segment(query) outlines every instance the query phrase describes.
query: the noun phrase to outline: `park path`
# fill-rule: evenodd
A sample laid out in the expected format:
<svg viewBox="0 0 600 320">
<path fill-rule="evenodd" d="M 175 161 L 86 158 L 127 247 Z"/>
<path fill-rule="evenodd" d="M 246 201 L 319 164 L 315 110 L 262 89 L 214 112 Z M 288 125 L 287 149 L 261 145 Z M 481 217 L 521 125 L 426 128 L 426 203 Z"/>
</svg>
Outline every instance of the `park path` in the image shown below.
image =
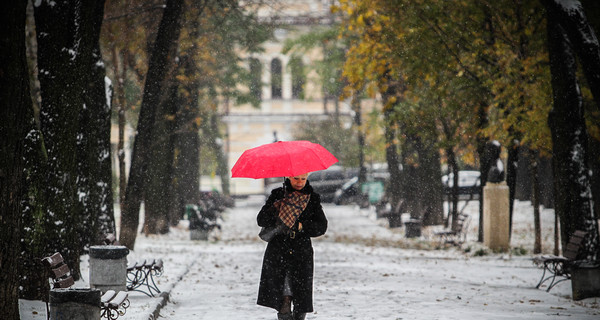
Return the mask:
<svg viewBox="0 0 600 320">
<path fill-rule="evenodd" d="M 561 284 L 548 293 L 534 287 L 542 272 L 533 266 L 529 256 L 494 255 L 475 257 L 460 250 L 427 250 L 401 249 L 407 246 L 428 246 L 427 233 L 423 239 L 404 240 L 402 229 L 389 230 L 384 221 L 375 219 L 373 212 L 350 206 L 324 205 L 329 224 L 327 235 L 314 241 L 315 257 L 314 302 L 315 312 L 308 315 L 306 319 L 461 319 L 561 319 L 565 317 L 584 320 L 600 318 L 597 300 L 591 299 L 576 303 L 569 299 L 570 283 Z M 264 198 L 257 197 L 238 201 L 235 208 L 229 209 L 224 215 L 223 229 L 208 241 L 190 241 L 184 226 L 173 231 L 168 239 L 158 237 L 142 238 L 132 254 L 136 256 L 159 255 L 165 258 L 165 273 L 159 285 L 170 297 L 167 304 L 157 304 L 155 299 L 133 294 L 131 307 L 124 319 L 148 319 L 148 314 L 154 313 L 165 319 L 205 319 L 209 320 L 232 319 L 276 319 L 275 311 L 255 304 L 265 243 L 258 239 L 255 218 Z"/>
</svg>

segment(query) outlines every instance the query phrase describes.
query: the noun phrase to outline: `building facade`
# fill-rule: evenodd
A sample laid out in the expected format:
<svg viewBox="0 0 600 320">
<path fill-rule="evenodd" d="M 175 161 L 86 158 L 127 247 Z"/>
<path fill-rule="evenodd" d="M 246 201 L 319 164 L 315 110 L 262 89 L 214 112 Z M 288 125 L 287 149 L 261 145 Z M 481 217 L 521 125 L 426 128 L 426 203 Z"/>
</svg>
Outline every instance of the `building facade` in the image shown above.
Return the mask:
<svg viewBox="0 0 600 320">
<path fill-rule="evenodd" d="M 258 11 L 259 17 L 262 21 L 282 26 L 275 30 L 275 39 L 264 44 L 264 52 L 259 55 L 243 55 L 248 67 L 257 78 L 257 86 L 249 89 L 259 96 L 261 102 L 259 109 L 249 105 L 232 106 L 226 104 L 222 105 L 223 121 L 226 127 L 226 137 L 225 151 L 228 156 L 229 167 L 230 169 L 245 150 L 264 144 L 279 141 L 293 140 L 292 131 L 294 123 L 307 119 L 325 119 L 334 110 L 333 101 L 324 102 L 322 88 L 314 71 L 308 71 L 312 63 L 322 57 L 321 51 L 317 48 L 308 52 L 298 59 L 282 52 L 286 39 L 294 39 L 317 28 L 331 25 L 333 17 L 330 12 L 332 0 L 286 0 L 277 2 L 270 6 L 266 6 Z M 236 178 L 231 180 L 231 194 L 263 193 L 263 180 Z M 349 115 L 351 109 L 347 103 L 339 102 L 339 113 Z"/>
</svg>

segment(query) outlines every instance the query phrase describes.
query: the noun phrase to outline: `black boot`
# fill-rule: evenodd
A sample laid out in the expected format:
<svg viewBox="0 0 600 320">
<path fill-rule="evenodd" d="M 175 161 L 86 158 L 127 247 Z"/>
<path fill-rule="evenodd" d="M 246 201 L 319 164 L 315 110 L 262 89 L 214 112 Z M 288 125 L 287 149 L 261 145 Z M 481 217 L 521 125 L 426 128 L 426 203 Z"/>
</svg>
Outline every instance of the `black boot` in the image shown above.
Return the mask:
<svg viewBox="0 0 600 320">
<path fill-rule="evenodd" d="M 293 320 L 304 320 L 306 316 L 306 313 L 302 313 L 294 311 L 293 314 Z"/>
<path fill-rule="evenodd" d="M 293 318 L 292 313 L 288 313 L 282 314 L 283 313 L 278 313 L 277 316 L 278 316 L 278 320 L 294 320 L 294 316 Z"/>
</svg>

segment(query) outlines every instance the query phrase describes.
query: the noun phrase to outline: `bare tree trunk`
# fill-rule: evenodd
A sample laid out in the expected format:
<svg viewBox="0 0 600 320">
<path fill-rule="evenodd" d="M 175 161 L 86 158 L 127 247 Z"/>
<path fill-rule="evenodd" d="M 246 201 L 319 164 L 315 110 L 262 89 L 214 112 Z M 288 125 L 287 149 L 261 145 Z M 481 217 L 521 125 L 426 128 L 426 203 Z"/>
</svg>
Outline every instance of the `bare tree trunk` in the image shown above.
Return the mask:
<svg viewBox="0 0 600 320">
<path fill-rule="evenodd" d="M 394 107 L 397 103 L 403 99 L 404 91 L 404 87 L 400 80 L 392 78 L 389 71 L 385 74 L 387 89 L 382 94 L 384 106 L 383 114 L 384 114 L 384 131 L 386 146 L 386 159 L 390 176 L 386 192 L 386 196 L 393 207 L 398 204 L 401 198 L 401 181 L 400 162 L 398 153 L 397 132 L 395 121 L 392 119 Z M 392 104 L 391 100 L 392 98 L 396 99 Z"/>
<path fill-rule="evenodd" d="M 448 173 L 452 173 L 452 186 L 451 191 L 448 197 L 449 208 L 448 217 L 446 221 L 446 227 L 448 227 L 448 221 L 452 221 L 451 229 L 455 231 L 457 227 L 458 215 L 458 209 L 459 191 L 458 193 L 459 169 L 457 164 L 456 157 L 453 147 L 449 146 L 446 150 L 446 154 L 448 163 Z M 446 182 L 450 185 L 450 181 Z M 450 178 L 450 175 L 447 176 Z"/>
<path fill-rule="evenodd" d="M 359 153 L 358 155 L 359 159 L 359 173 L 358 180 L 360 184 L 366 181 L 366 172 L 364 152 L 365 144 L 365 138 L 362 127 L 362 110 L 361 105 L 360 92 L 354 92 L 352 96 L 351 102 L 351 106 L 354 113 L 354 124 L 356 128 L 357 132 L 358 147 Z"/>
<path fill-rule="evenodd" d="M 152 234 L 163 234 L 168 233 L 171 222 L 169 216 L 169 212 L 172 207 L 171 203 L 170 192 L 173 188 L 173 169 L 175 116 L 177 107 L 177 92 L 179 87 L 178 83 L 174 80 L 174 75 L 171 75 L 167 90 L 168 94 L 165 100 L 161 102 L 157 111 L 157 116 L 152 132 L 154 137 L 150 153 L 152 161 L 148 165 L 148 170 L 149 180 L 146 186 L 145 211 L 144 233 L 147 235 Z"/>
<path fill-rule="evenodd" d="M 513 213 L 516 188 L 517 178 L 517 168 L 519 151 L 519 147 L 518 142 L 513 139 L 509 144 L 507 148 L 507 152 L 508 154 L 507 158 L 506 179 L 507 186 L 509 187 L 509 237 L 513 236 L 512 235 Z"/>
<path fill-rule="evenodd" d="M 180 97 L 181 105 L 176 117 L 175 142 L 174 175 L 176 195 L 173 202 L 172 215 L 176 215 L 178 220 L 183 217 L 185 205 L 190 204 L 198 204 L 199 200 L 199 192 L 200 178 L 199 174 L 200 166 L 200 138 L 199 134 L 200 126 L 199 98 L 198 93 L 199 83 L 196 81 L 190 81 L 182 84 L 182 89 L 186 92 L 185 97 Z M 187 53 L 181 58 L 185 75 L 191 79 L 198 77 L 193 51 Z M 175 222 L 173 217 L 172 223 Z"/>
<path fill-rule="evenodd" d="M 126 120 L 125 116 L 126 104 L 124 84 L 126 76 L 128 54 L 124 53 L 121 57 L 121 63 L 119 60 L 119 53 L 114 45 L 111 51 L 111 57 L 113 72 L 115 79 L 114 90 L 116 94 L 116 99 L 114 104 L 116 108 L 118 120 L 118 135 L 117 150 L 119 181 L 119 204 L 123 204 L 127 182 L 125 160 L 125 147 L 124 143 L 125 139 L 124 135 L 125 133 Z M 122 64 L 122 68 L 118 67 Z"/>
<path fill-rule="evenodd" d="M 83 19 L 89 22 L 85 24 L 85 40 L 79 44 L 88 48 L 84 53 L 84 67 L 87 71 L 80 80 L 84 88 L 83 100 L 84 106 L 80 112 L 78 142 L 78 190 L 80 206 L 83 216 L 81 249 L 92 244 L 99 244 L 104 234 L 115 233 L 115 225 L 113 207 L 111 151 L 110 141 L 111 119 L 112 85 L 105 75 L 104 63 L 101 56 L 99 40 L 104 8 L 104 1 L 96 1 L 87 6 L 83 6 Z"/>
<path fill-rule="evenodd" d="M 487 181 L 487 176 L 489 171 L 491 167 L 490 162 L 489 155 L 486 147 L 488 142 L 481 136 L 477 138 L 477 151 L 479 155 L 480 159 L 480 180 L 479 201 L 479 215 L 478 238 L 478 242 L 483 242 L 484 232 L 484 214 L 483 210 L 484 204 L 483 205 L 484 197 L 483 191 Z M 480 113 L 482 113 L 482 108 L 479 107 Z M 481 122 L 479 126 L 483 125 Z M 481 114 L 480 115 L 480 122 L 481 120 Z"/>
<path fill-rule="evenodd" d="M 589 24 L 579 1 L 572 1 L 576 10 L 569 10 L 560 5 L 558 1 L 542 0 L 547 9 L 553 13 L 556 17 L 564 31 L 573 50 L 580 59 L 583 66 L 582 70 L 586 76 L 587 82 L 596 103 L 597 108 L 600 108 L 600 44 L 597 39 L 594 30 L 590 24 Z"/>
<path fill-rule="evenodd" d="M 563 14 L 562 9 L 555 7 L 556 2 L 542 0 L 547 10 L 547 29 L 554 104 L 549 116 L 549 124 L 552 135 L 553 147 L 552 151 L 555 180 L 555 209 L 558 213 L 561 223 L 561 239 L 564 248 L 575 230 L 579 229 L 589 232 L 583 243 L 585 250 L 580 254 L 580 258 L 595 260 L 600 256 L 598 233 L 598 224 L 591 205 L 591 195 L 589 170 L 585 162 L 587 155 L 587 136 L 583 112 L 583 106 L 576 74 L 577 68 L 571 40 L 563 24 Z"/>
<path fill-rule="evenodd" d="M 95 89 L 90 87 L 89 79 L 99 58 L 98 42 L 103 6 L 103 1 L 71 4 L 60 2 L 43 2 L 34 8 L 37 34 L 39 76 L 42 100 L 40 116 L 40 124 L 48 156 L 48 169 L 46 188 L 49 214 L 47 218 L 56 223 L 50 235 L 50 248 L 63 254 L 75 279 L 79 278 L 81 247 L 89 244 L 89 236 L 85 234 L 90 222 L 84 219 L 84 208 L 88 204 L 79 201 L 79 192 L 85 191 L 89 176 L 86 167 L 90 160 L 78 154 L 78 150 L 85 142 L 81 137 L 88 139 L 98 139 L 97 133 L 84 134 L 80 130 L 80 125 L 87 106 L 86 95 Z M 97 87 L 104 87 L 104 79 L 101 75 L 101 84 Z M 106 102 L 102 93 L 101 103 Z M 96 223 L 96 218 L 92 218 L 92 223 Z"/>
<path fill-rule="evenodd" d="M 26 181 L 25 142 L 30 131 L 35 128 L 33 114 L 33 108 L 29 88 L 29 79 L 27 67 L 25 40 L 26 1 L 19 1 L 15 3 L 3 2 L 0 6 L 0 17 L 3 22 L 3 27 L 0 33 L 0 67 L 0 135 L 0 207 L 1 216 L 0 223 L 0 259 L 2 267 L 2 281 L 0 281 L 0 307 L 3 319 L 14 320 L 19 320 L 18 300 L 19 296 L 19 257 L 21 253 L 21 231 L 23 227 L 21 215 L 24 210 L 23 201 L 27 198 L 28 192 Z"/>
<path fill-rule="evenodd" d="M 217 166 L 216 173 L 220 178 L 222 182 L 223 193 L 229 195 L 229 173 L 227 160 L 224 152 L 222 144 L 217 143 L 217 141 L 222 141 L 220 130 L 219 121 L 219 117 L 216 108 L 213 108 L 210 113 L 209 125 L 211 134 L 209 135 L 210 139 L 210 144 L 215 154 L 216 158 Z M 216 102 L 214 103 L 215 107 L 216 107 Z"/>
<path fill-rule="evenodd" d="M 147 171 L 148 163 L 154 137 L 152 131 L 154 127 L 156 114 L 161 99 L 160 95 L 163 94 L 165 77 L 173 64 L 175 51 L 179 36 L 181 24 L 180 22 L 183 5 L 183 0 L 167 0 L 166 5 L 149 61 L 148 72 L 144 89 L 144 93 L 133 151 L 130 172 L 124 201 L 122 207 L 120 242 L 130 249 L 134 249 L 139 221 L 139 212 L 142 199 L 153 196 L 145 193 L 144 186 L 148 181 Z"/>
<path fill-rule="evenodd" d="M 532 178 L 532 197 L 531 201 L 533 206 L 534 228 L 534 232 L 535 236 L 533 253 L 538 254 L 542 252 L 541 233 L 541 227 L 539 194 L 539 186 L 538 163 L 538 156 L 536 151 L 529 150 L 530 165 L 530 169 Z"/>
</svg>

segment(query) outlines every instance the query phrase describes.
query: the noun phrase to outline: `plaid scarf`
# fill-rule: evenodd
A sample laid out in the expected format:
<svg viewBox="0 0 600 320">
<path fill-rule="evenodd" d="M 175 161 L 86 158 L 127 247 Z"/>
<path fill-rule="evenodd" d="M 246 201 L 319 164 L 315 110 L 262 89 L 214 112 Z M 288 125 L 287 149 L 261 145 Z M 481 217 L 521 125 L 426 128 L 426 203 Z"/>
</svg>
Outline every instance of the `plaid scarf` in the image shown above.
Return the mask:
<svg viewBox="0 0 600 320">
<path fill-rule="evenodd" d="M 298 217 L 305 209 L 308 203 L 310 198 L 310 194 L 304 194 L 300 192 L 295 191 L 285 197 L 281 202 L 279 209 L 279 217 L 284 224 L 291 228 L 293 227 Z"/>
</svg>

